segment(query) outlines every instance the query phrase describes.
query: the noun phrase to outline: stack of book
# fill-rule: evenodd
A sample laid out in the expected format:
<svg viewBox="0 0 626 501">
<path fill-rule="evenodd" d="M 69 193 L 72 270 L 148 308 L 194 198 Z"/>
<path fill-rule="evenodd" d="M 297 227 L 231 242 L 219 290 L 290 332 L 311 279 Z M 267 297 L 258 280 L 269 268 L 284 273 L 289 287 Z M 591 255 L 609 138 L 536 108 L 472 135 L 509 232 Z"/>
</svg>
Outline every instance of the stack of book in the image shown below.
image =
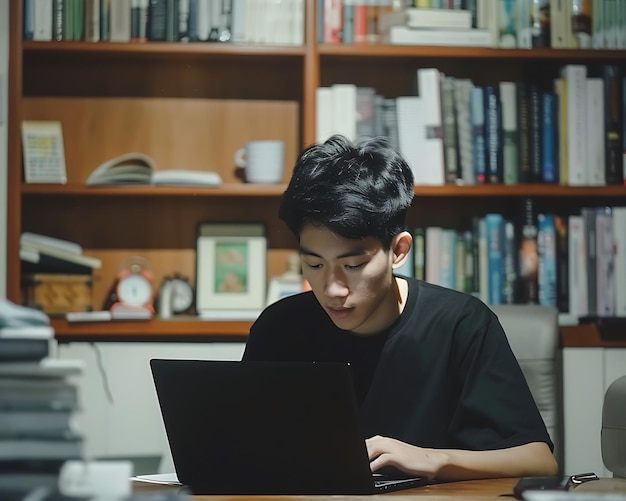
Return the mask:
<svg viewBox="0 0 626 501">
<path fill-rule="evenodd" d="M 90 275 L 94 269 L 99 269 L 102 264 L 100 259 L 83 254 L 82 246 L 78 243 L 58 238 L 31 232 L 23 232 L 20 238 L 20 256 L 24 273 L 47 273 L 80 274 Z"/>
<path fill-rule="evenodd" d="M 35 486 L 54 486 L 62 464 L 67 460 L 82 457 L 82 437 L 74 421 L 79 406 L 78 391 L 74 378 L 82 372 L 81 361 L 55 359 L 50 357 L 55 342 L 53 327 L 40 325 L 32 326 L 24 325 L 19 327 L 0 327 L 0 491 L 18 490 Z"/>
</svg>

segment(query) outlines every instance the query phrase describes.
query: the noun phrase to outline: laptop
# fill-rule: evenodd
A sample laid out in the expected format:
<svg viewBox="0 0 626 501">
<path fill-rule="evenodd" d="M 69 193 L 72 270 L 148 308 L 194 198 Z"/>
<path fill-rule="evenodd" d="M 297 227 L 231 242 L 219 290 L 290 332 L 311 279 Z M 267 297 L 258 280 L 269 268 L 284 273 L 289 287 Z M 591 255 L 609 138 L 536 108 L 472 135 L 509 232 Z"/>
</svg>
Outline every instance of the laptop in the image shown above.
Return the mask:
<svg viewBox="0 0 626 501">
<path fill-rule="evenodd" d="M 392 478 L 371 473 L 364 438 L 359 430 L 357 405 L 349 368 L 346 364 L 323 363 L 212 361 L 152 359 L 150 364 L 156 391 L 178 480 L 196 494 L 286 494 L 303 495 L 326 494 L 371 494 L 428 484 L 426 477 Z"/>
</svg>

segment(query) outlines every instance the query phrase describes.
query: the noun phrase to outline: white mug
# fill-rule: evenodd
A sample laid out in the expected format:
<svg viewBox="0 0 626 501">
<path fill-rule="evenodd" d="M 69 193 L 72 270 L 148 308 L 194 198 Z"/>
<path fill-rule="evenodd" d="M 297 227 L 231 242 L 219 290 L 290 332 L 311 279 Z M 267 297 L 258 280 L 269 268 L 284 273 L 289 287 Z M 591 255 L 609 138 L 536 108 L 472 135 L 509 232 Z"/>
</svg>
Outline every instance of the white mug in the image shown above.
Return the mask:
<svg viewBox="0 0 626 501">
<path fill-rule="evenodd" d="M 235 154 L 234 160 L 237 167 L 245 169 L 245 173 L 246 181 L 250 183 L 273 184 L 282 182 L 284 171 L 285 143 L 279 140 L 258 140 L 248 142 L 245 147 L 238 149 Z"/>
</svg>

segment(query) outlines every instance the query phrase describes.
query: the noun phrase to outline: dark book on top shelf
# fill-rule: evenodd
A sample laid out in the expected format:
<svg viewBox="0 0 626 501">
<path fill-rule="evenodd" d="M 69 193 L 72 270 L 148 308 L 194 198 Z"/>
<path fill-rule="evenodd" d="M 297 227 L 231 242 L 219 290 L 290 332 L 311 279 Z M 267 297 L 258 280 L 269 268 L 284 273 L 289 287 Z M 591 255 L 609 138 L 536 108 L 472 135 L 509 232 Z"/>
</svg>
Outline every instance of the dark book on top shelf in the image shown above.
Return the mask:
<svg viewBox="0 0 626 501">
<path fill-rule="evenodd" d="M 625 97 L 622 95 L 621 74 L 620 67 L 615 64 L 608 64 L 603 66 L 604 100 L 604 108 L 605 154 L 605 176 L 606 184 L 611 185 L 619 185 L 624 183 L 622 148 L 622 123 L 623 119 L 622 112 L 622 101 Z"/>
</svg>

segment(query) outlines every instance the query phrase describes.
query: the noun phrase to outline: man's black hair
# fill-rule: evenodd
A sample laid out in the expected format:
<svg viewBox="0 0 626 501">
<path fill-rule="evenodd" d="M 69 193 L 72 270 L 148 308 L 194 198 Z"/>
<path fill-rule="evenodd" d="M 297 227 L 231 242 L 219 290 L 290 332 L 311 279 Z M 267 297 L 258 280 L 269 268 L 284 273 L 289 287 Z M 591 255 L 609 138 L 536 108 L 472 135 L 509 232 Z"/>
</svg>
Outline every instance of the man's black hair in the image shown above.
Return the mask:
<svg viewBox="0 0 626 501">
<path fill-rule="evenodd" d="M 342 237 L 352 239 L 374 237 L 388 248 L 394 236 L 406 229 L 406 213 L 412 202 L 414 181 L 411 169 L 399 153 L 394 150 L 384 138 L 374 138 L 355 144 L 343 136 L 334 135 L 323 143 L 311 146 L 302 152 L 295 165 L 291 179 L 281 201 L 279 216 L 299 239 L 301 228 L 309 223 L 323 226 Z"/>
</svg>

